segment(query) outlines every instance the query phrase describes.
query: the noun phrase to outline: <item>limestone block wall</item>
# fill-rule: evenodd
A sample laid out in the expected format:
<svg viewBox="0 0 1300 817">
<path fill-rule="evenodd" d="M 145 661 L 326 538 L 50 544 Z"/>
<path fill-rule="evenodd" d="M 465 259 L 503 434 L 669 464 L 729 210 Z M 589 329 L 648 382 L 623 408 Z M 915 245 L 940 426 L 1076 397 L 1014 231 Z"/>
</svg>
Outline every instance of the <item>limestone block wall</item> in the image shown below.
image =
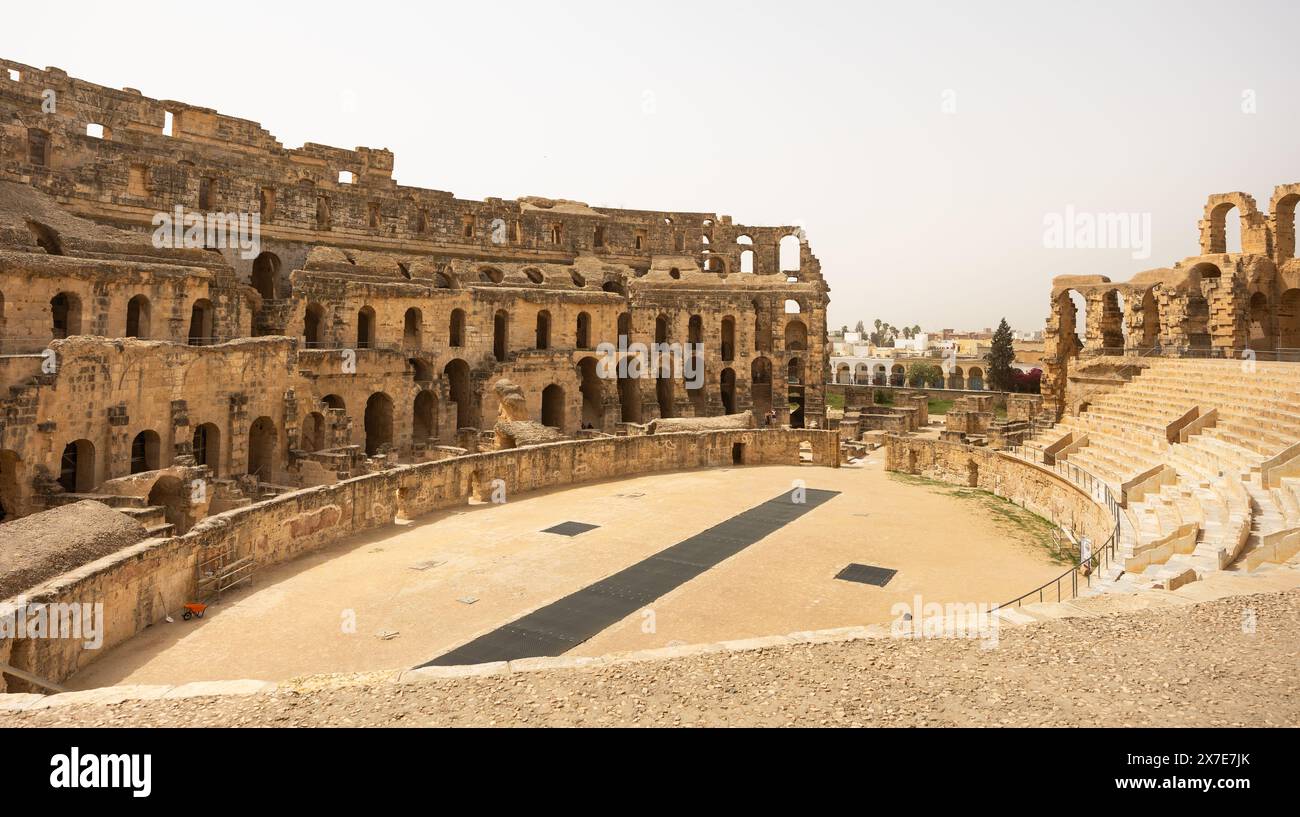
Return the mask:
<svg viewBox="0 0 1300 817">
<path fill-rule="evenodd" d="M 1076 538 L 1087 536 L 1096 550 L 1109 541 L 1115 522 L 1109 510 L 1071 482 L 1050 470 L 995 450 L 953 442 L 896 436 L 886 438 L 886 467 L 888 471 L 917 475 L 951 484 L 981 489 L 1011 501 L 1071 531 Z"/>
<path fill-rule="evenodd" d="M 412 518 L 491 496 L 494 480 L 503 480 L 507 499 L 532 491 L 660 471 L 743 465 L 799 464 L 801 445 L 810 445 L 815 465 L 839 467 L 839 441 L 836 432 L 808 430 L 751 430 L 609 438 L 566 442 L 473 455 L 408 466 L 290 494 L 204 519 L 185 535 L 147 542 L 69 573 L 0 606 L 0 615 L 13 615 L 14 605 L 25 603 L 104 603 L 106 627 L 103 650 L 86 650 L 81 641 L 69 639 L 0 640 L 0 661 L 58 683 L 109 650 L 194 599 L 197 557 L 207 547 L 232 547 L 238 556 L 254 556 L 260 568 L 277 564 L 333 544 L 352 534 L 391 525 L 397 517 Z M 24 691 L 25 685 L 10 679 L 8 691 Z"/>
</svg>

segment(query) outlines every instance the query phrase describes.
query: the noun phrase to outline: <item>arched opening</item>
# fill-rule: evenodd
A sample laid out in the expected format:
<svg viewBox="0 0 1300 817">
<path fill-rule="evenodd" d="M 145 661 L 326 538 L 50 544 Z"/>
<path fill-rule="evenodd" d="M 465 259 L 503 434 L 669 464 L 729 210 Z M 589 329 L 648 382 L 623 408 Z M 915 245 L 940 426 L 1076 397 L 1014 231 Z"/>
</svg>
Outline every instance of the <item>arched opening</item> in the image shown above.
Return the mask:
<svg viewBox="0 0 1300 817">
<path fill-rule="evenodd" d="M 477 428 L 478 422 L 472 396 L 468 364 L 464 360 L 456 359 L 449 362 L 444 369 L 444 378 L 448 385 L 448 397 L 456 405 L 456 429 Z"/>
<path fill-rule="evenodd" d="M 721 324 L 721 335 L 720 339 L 721 355 L 721 359 L 725 362 L 735 361 L 735 321 L 734 317 L 728 315 L 723 317 Z"/>
<path fill-rule="evenodd" d="M 358 311 L 356 333 L 356 349 L 368 349 L 374 347 L 376 335 L 375 318 L 375 310 L 368 305 Z"/>
<path fill-rule="evenodd" d="M 720 378 L 720 387 L 721 399 L 723 404 L 724 414 L 729 415 L 736 414 L 736 397 L 735 393 L 736 383 L 736 378 L 735 371 L 731 368 L 725 368 L 722 372 Z"/>
<path fill-rule="evenodd" d="M 873 385 L 878 386 L 886 386 L 888 383 L 888 370 L 884 364 L 876 364 L 873 375 Z"/>
<path fill-rule="evenodd" d="M 165 521 L 174 526 L 174 533 L 183 534 L 188 530 L 189 493 L 179 478 L 165 475 L 156 480 L 150 491 L 147 500 L 149 506 L 163 508 Z"/>
<path fill-rule="evenodd" d="M 1154 288 L 1146 290 L 1143 296 L 1142 307 L 1142 349 L 1152 349 L 1159 345 L 1160 333 L 1160 314 L 1158 301 Z"/>
<path fill-rule="evenodd" d="M 325 449 L 325 437 L 326 423 L 325 418 L 320 412 L 311 412 L 304 418 L 300 433 L 299 445 L 301 450 L 308 452 L 316 452 Z"/>
<path fill-rule="evenodd" d="M 150 317 L 151 313 L 150 300 L 143 294 L 132 297 L 127 306 L 126 327 L 126 337 L 143 339 L 149 337 L 150 329 Z"/>
<path fill-rule="evenodd" d="M 621 370 L 618 379 L 618 388 L 620 403 L 620 421 L 626 423 L 642 423 L 642 411 L 639 386 L 639 382 L 636 378 L 627 377 Z"/>
<path fill-rule="evenodd" d="M 437 398 L 432 391 L 425 390 L 418 393 L 414 401 L 412 427 L 412 441 L 416 444 L 427 444 L 436 439 L 437 435 Z"/>
<path fill-rule="evenodd" d="M 767 312 L 759 301 L 755 300 L 752 304 L 754 311 L 754 351 L 765 352 L 771 351 L 771 330 Z"/>
<path fill-rule="evenodd" d="M 671 377 L 665 377 L 660 372 L 656 380 L 656 396 L 659 409 L 660 417 L 666 419 L 675 417 L 674 396 L 673 382 Z"/>
<path fill-rule="evenodd" d="M 1300 203 L 1300 194 L 1291 194 L 1279 199 L 1274 207 L 1274 216 L 1276 235 L 1277 254 L 1280 261 L 1290 260 L 1296 256 L 1296 222 L 1297 204 Z"/>
<path fill-rule="evenodd" d="M 1078 334 L 1078 329 L 1086 312 L 1086 303 L 1080 295 L 1072 290 L 1065 290 L 1057 296 L 1056 304 L 1059 344 L 1059 355 L 1062 360 L 1078 356 L 1083 348 L 1083 343 Z"/>
<path fill-rule="evenodd" d="M 624 345 L 630 344 L 630 340 L 632 329 L 632 317 L 630 313 L 624 312 L 619 315 L 617 321 L 617 333 L 621 341 L 625 341 Z"/>
<path fill-rule="evenodd" d="M 324 316 L 324 309 L 319 303 L 309 303 L 306 308 L 304 319 L 304 340 L 307 348 L 318 348 L 322 346 L 322 331 Z"/>
<path fill-rule="evenodd" d="M 413 307 L 407 309 L 404 315 L 403 342 L 403 347 L 407 349 L 420 349 L 422 345 L 422 330 L 423 322 L 421 310 Z"/>
<path fill-rule="evenodd" d="M 95 446 L 88 440 L 82 439 L 67 444 L 62 452 L 59 483 L 66 493 L 88 493 L 94 490 L 96 484 L 95 479 L 96 455 Z"/>
<path fill-rule="evenodd" d="M 591 320 L 590 315 L 586 312 L 580 312 L 577 317 L 576 328 L 576 345 L 579 350 L 586 350 L 592 348 L 591 341 Z"/>
<path fill-rule="evenodd" d="M 252 269 L 252 284 L 264 300 L 275 300 L 277 296 L 279 271 L 281 267 L 281 262 L 278 256 L 270 252 L 262 252 L 255 258 Z"/>
<path fill-rule="evenodd" d="M 765 357 L 757 357 L 751 364 L 750 386 L 753 403 L 753 411 L 760 426 L 766 425 L 766 416 L 772 409 L 772 370 L 771 361 Z"/>
<path fill-rule="evenodd" d="M 346 405 L 344 399 L 340 396 L 336 394 L 330 394 L 322 398 L 321 402 L 327 409 L 335 411 L 346 412 Z"/>
<path fill-rule="evenodd" d="M 1121 353 L 1126 347 L 1125 322 L 1125 316 L 1120 294 L 1117 290 L 1111 289 L 1102 296 L 1102 315 L 1101 328 L 1103 349 L 1108 353 Z"/>
<path fill-rule="evenodd" d="M 160 452 L 161 448 L 159 435 L 151 430 L 144 430 L 137 434 L 132 440 L 130 474 L 138 474 L 158 470 L 160 466 Z"/>
<path fill-rule="evenodd" d="M 464 310 L 460 309 L 456 309 L 452 311 L 449 322 L 449 346 L 455 348 L 462 348 L 465 344 L 465 328 L 466 314 Z"/>
<path fill-rule="evenodd" d="M 565 398 L 563 388 L 556 384 L 551 384 L 544 389 L 542 395 L 541 424 L 558 429 L 563 433 L 565 429 Z"/>
<path fill-rule="evenodd" d="M 890 371 L 890 385 L 897 387 L 902 387 L 906 385 L 906 374 L 904 366 L 900 364 L 895 364 Z"/>
<path fill-rule="evenodd" d="M 0 454 L 0 523 L 19 517 L 21 511 L 19 495 L 20 483 L 19 468 L 21 461 L 17 453 L 11 450 L 2 450 Z"/>
<path fill-rule="evenodd" d="M 804 363 L 802 359 L 798 358 L 794 358 L 789 361 L 787 365 L 788 383 L 792 385 L 800 386 L 804 385 Z"/>
<path fill-rule="evenodd" d="M 592 357 L 586 357 L 579 362 L 578 369 L 580 380 L 580 390 L 582 398 L 582 422 L 583 428 L 594 429 L 602 429 L 604 424 L 604 398 L 603 385 L 597 371 L 597 360 Z"/>
<path fill-rule="evenodd" d="M 755 273 L 755 268 L 754 261 L 755 257 L 754 250 L 741 250 L 740 257 L 740 273 Z"/>
<path fill-rule="evenodd" d="M 688 343 L 692 345 L 699 345 L 703 343 L 703 318 L 699 315 L 692 315 L 688 323 Z"/>
<path fill-rule="evenodd" d="M 189 345 L 195 346 L 210 345 L 216 341 L 214 326 L 214 309 L 212 303 L 206 299 L 199 299 L 192 306 L 188 339 Z"/>
<path fill-rule="evenodd" d="M 973 367 L 969 369 L 967 377 L 967 388 L 970 390 L 980 391 L 985 390 L 984 377 L 984 373 L 980 367 Z"/>
<path fill-rule="evenodd" d="M 270 417 L 263 416 L 256 419 L 250 426 L 248 444 L 248 457 L 247 474 L 255 477 L 261 482 L 273 482 L 276 464 L 275 457 L 277 449 L 278 435 L 274 422 Z"/>
<path fill-rule="evenodd" d="M 493 341 L 494 355 L 497 361 L 502 362 L 506 361 L 508 355 L 509 343 L 508 339 L 509 319 L 508 313 L 504 310 L 499 310 L 494 314 L 493 331 Z"/>
<path fill-rule="evenodd" d="M 427 362 L 419 358 L 412 358 L 407 361 L 412 368 L 414 382 L 420 385 L 432 384 L 433 380 L 433 370 L 431 365 Z"/>
<path fill-rule="evenodd" d="M 808 347 L 808 332 L 807 328 L 802 321 L 790 321 L 787 325 L 785 331 L 785 347 L 788 352 L 799 352 L 806 351 Z"/>
<path fill-rule="evenodd" d="M 960 390 L 965 388 L 965 373 L 961 366 L 954 366 L 948 377 L 948 388 Z"/>
<path fill-rule="evenodd" d="M 54 339 L 61 339 L 81 334 L 81 302 L 79 297 L 72 293 L 60 292 L 50 300 L 52 315 L 52 331 Z"/>
<path fill-rule="evenodd" d="M 1251 297 L 1249 304 L 1250 327 L 1249 332 L 1249 348 L 1256 351 L 1271 351 L 1278 347 L 1277 337 L 1274 331 L 1269 300 L 1266 294 L 1262 292 L 1256 292 Z"/>
<path fill-rule="evenodd" d="M 871 382 L 871 371 L 869 365 L 864 363 L 858 363 L 853 376 L 853 383 L 860 385 L 869 385 Z"/>
<path fill-rule="evenodd" d="M 836 384 L 849 384 L 851 380 L 851 374 L 852 370 L 849 364 L 845 363 L 841 363 L 835 369 L 832 381 Z"/>
<path fill-rule="evenodd" d="M 208 423 L 200 425 L 195 429 L 192 439 L 192 450 L 196 465 L 208 467 L 213 475 L 217 477 L 221 476 L 220 441 L 220 431 L 215 424 Z"/>
<path fill-rule="evenodd" d="M 779 241 L 779 254 L 780 272 L 785 273 L 791 272 L 798 273 L 801 269 L 800 244 L 799 238 L 794 235 L 787 235 Z"/>
<path fill-rule="evenodd" d="M 1210 253 L 1242 253 L 1241 232 L 1241 217 L 1236 205 L 1231 203 L 1221 203 L 1211 211 Z"/>
<path fill-rule="evenodd" d="M 1282 294 L 1279 303 L 1277 319 L 1277 345 L 1279 349 L 1292 350 L 1300 349 L 1300 289 L 1289 289 Z"/>
<path fill-rule="evenodd" d="M 545 350 L 550 348 L 551 332 L 551 313 L 547 310 L 540 310 L 536 316 L 535 348 L 539 350 Z"/>
<path fill-rule="evenodd" d="M 656 317 L 655 330 L 655 344 L 667 344 L 669 337 L 669 325 L 667 316 L 662 314 Z"/>
<path fill-rule="evenodd" d="M 365 454 L 372 457 L 385 452 L 393 443 L 393 404 L 388 395 L 382 392 L 376 392 L 368 399 L 364 415 L 365 447 Z"/>
</svg>

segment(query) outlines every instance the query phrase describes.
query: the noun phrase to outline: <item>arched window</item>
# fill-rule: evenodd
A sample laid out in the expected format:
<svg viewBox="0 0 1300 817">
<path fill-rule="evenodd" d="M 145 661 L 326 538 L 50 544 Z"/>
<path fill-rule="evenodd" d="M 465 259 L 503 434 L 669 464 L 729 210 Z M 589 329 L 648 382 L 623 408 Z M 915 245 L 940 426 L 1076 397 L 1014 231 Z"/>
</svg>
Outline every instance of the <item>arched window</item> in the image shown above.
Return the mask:
<svg viewBox="0 0 1300 817">
<path fill-rule="evenodd" d="M 81 334 L 81 301 L 77 295 L 62 291 L 50 300 L 52 315 L 52 331 L 54 339 L 61 339 Z"/>
<path fill-rule="evenodd" d="M 779 255 L 780 269 L 781 273 L 797 272 L 801 271 L 800 240 L 796 235 L 787 235 L 780 240 L 779 247 Z"/>
<path fill-rule="evenodd" d="M 464 310 L 460 309 L 456 309 L 451 312 L 449 330 L 449 346 L 458 348 L 465 346 L 465 326 L 466 314 Z"/>
<path fill-rule="evenodd" d="M 580 312 L 577 318 L 576 335 L 576 342 L 577 348 L 583 350 L 591 348 L 591 320 L 590 315 L 586 312 Z"/>
<path fill-rule="evenodd" d="M 280 259 L 272 252 L 263 252 L 254 259 L 252 274 L 252 285 L 265 300 L 273 300 L 277 297 L 278 277 L 281 265 Z"/>
<path fill-rule="evenodd" d="M 150 331 L 150 317 L 151 311 L 150 302 L 147 296 L 141 294 L 133 297 L 128 303 L 126 321 L 126 337 L 133 338 L 148 338 Z"/>
<path fill-rule="evenodd" d="M 375 343 L 375 310 L 369 306 L 364 306 L 358 313 L 357 323 L 356 346 L 359 349 L 373 348 Z"/>
<path fill-rule="evenodd" d="M 422 345 L 422 313 L 418 308 L 412 307 L 407 310 L 404 317 L 403 346 L 408 349 L 420 349 Z"/>
<path fill-rule="evenodd" d="M 136 435 L 132 441 L 130 474 L 138 474 L 158 470 L 160 453 L 160 439 L 158 434 L 151 430 L 145 430 Z"/>
<path fill-rule="evenodd" d="M 214 309 L 212 303 L 206 299 L 200 299 L 192 305 L 189 335 L 189 344 L 194 346 L 209 345 L 216 342 L 214 324 Z"/>
<path fill-rule="evenodd" d="M 306 308 L 304 319 L 304 338 L 307 348 L 320 348 L 323 344 L 322 332 L 324 316 L 324 309 L 319 303 L 309 303 Z"/>
<path fill-rule="evenodd" d="M 547 310 L 542 310 L 537 314 L 536 323 L 536 349 L 541 350 L 545 350 L 550 348 L 551 323 L 551 313 Z"/>
<path fill-rule="evenodd" d="M 494 355 L 497 361 L 503 362 L 507 359 L 509 351 L 509 316 L 505 310 L 498 310 L 494 316 Z"/>
</svg>

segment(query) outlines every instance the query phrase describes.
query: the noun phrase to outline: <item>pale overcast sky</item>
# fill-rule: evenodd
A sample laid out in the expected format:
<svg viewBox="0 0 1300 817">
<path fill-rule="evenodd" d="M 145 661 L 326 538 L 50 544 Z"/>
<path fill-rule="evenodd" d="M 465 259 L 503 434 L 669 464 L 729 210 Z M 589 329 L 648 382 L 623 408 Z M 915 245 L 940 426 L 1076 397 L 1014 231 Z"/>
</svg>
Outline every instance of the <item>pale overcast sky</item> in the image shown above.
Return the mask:
<svg viewBox="0 0 1300 817">
<path fill-rule="evenodd" d="M 832 289 L 831 326 L 879 318 L 897 324 L 981 329 L 1005 315 L 1017 329 L 1041 329 L 1053 275 L 1096 272 L 1118 279 L 1195 254 L 1198 221 L 1207 193 L 1242 189 L 1266 209 L 1274 184 L 1300 181 L 1300 62 L 1295 47 L 1300 5 L 1289 2 L 972 2 L 632 3 L 598 2 L 372 3 L 22 3 L 6 7 L 0 54 L 37 67 L 57 66 L 82 79 L 200 105 L 259 122 L 289 148 L 310 141 L 344 147 L 386 147 L 395 151 L 398 182 L 450 191 L 467 198 L 538 195 L 635 208 L 717 212 L 751 224 L 803 224 Z M 1154 236 L 1150 259 L 1135 260 L 1131 249 L 1045 249 L 1043 217 L 1072 205 L 1081 212 L 1150 213 Z M 1242 112 L 1247 91 L 1256 113 Z"/>
</svg>

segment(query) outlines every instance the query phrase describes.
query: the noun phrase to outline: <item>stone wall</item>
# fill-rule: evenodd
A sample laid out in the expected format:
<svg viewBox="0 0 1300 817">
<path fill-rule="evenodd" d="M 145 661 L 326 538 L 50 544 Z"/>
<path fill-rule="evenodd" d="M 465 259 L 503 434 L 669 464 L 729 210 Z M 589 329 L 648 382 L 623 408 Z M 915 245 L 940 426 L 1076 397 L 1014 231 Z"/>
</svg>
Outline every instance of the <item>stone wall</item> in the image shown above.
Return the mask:
<svg viewBox="0 0 1300 817">
<path fill-rule="evenodd" d="M 15 603 L 104 603 L 107 627 L 102 651 L 85 651 L 81 641 L 66 639 L 0 641 L 0 660 L 54 682 L 62 681 L 106 651 L 194 600 L 197 558 L 206 548 L 232 547 L 237 557 L 254 556 L 259 567 L 274 565 L 323 548 L 356 533 L 388 526 L 398 517 L 411 518 L 469 503 L 470 498 L 490 500 L 496 480 L 501 480 L 507 499 L 533 491 L 654 472 L 741 465 L 799 464 L 801 445 L 810 445 L 814 465 L 839 466 L 839 441 L 836 432 L 807 430 L 752 430 L 610 438 L 567 442 L 467 456 L 398 468 L 292 494 L 204 519 L 185 535 L 140 544 L 60 577 L 0 607 L 0 614 L 11 614 Z M 12 692 L 22 684 L 9 680 Z"/>
</svg>

